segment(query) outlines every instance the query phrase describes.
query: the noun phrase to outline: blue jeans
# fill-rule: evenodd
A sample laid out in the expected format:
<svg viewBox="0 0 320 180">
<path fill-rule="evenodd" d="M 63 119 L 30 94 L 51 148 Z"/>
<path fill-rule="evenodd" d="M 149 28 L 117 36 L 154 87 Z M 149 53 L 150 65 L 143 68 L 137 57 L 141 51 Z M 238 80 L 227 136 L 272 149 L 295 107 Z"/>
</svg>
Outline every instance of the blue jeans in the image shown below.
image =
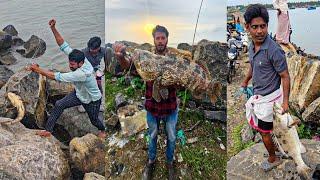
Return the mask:
<svg viewBox="0 0 320 180">
<path fill-rule="evenodd" d="M 154 116 L 149 112 L 147 112 L 147 121 L 149 129 L 148 133 L 150 137 L 149 145 L 148 150 L 148 158 L 153 161 L 156 159 L 157 147 L 157 136 L 159 129 L 159 124 L 161 119 L 165 122 L 167 139 L 167 145 L 166 154 L 167 162 L 169 163 L 173 162 L 174 150 L 175 150 L 176 134 L 176 127 L 178 116 L 178 109 L 174 111 L 174 112 L 167 116 L 160 118 Z"/>
</svg>

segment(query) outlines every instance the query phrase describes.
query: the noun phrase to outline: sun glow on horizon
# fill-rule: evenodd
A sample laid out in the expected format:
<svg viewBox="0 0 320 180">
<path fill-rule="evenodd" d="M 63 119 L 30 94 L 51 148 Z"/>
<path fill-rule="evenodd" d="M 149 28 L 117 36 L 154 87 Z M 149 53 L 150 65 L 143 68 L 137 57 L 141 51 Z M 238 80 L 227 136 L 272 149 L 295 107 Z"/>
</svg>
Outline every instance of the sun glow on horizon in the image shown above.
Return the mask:
<svg viewBox="0 0 320 180">
<path fill-rule="evenodd" d="M 157 25 L 155 25 L 151 23 L 148 23 L 144 25 L 144 31 L 149 35 L 153 34 L 152 33 L 153 28 L 156 26 Z"/>
</svg>

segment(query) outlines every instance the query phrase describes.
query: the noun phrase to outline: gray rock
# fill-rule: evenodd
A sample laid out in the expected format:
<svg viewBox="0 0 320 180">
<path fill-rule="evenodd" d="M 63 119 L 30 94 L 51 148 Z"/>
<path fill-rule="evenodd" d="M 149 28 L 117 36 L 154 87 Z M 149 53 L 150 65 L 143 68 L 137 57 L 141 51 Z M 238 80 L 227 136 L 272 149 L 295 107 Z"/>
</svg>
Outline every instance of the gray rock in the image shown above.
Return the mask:
<svg viewBox="0 0 320 180">
<path fill-rule="evenodd" d="M 34 35 L 32 35 L 30 39 L 24 44 L 24 47 L 26 50 L 25 54 L 23 54 L 24 57 L 29 58 L 36 58 L 44 54 L 46 49 L 46 45 L 45 41 L 44 41 L 38 37 Z"/>
<path fill-rule="evenodd" d="M 21 46 L 25 43 L 20 37 L 14 36 L 12 37 L 13 45 L 16 46 Z"/>
<path fill-rule="evenodd" d="M 227 179 L 237 179 L 241 180 L 248 179 L 273 179 L 277 180 L 288 179 L 295 179 L 299 180 L 300 178 L 297 173 L 296 166 L 293 160 L 289 159 L 285 159 L 282 164 L 277 167 L 271 171 L 265 172 L 261 169 L 260 164 L 266 159 L 262 155 L 267 152 L 263 144 L 262 143 L 258 143 L 249 148 L 243 150 L 239 153 L 230 159 L 227 164 Z M 320 161 L 320 153 L 316 147 L 320 148 L 320 142 L 305 139 L 300 142 L 307 148 L 307 152 L 301 155 L 304 161 L 310 168 L 315 169 L 315 167 Z M 310 178 L 311 180 L 311 173 Z"/>
<path fill-rule="evenodd" d="M 14 26 L 12 25 L 8 25 L 2 30 L 5 32 L 11 35 L 12 36 L 17 36 L 18 34 L 18 33 Z"/>
<path fill-rule="evenodd" d="M 305 110 L 302 115 L 303 120 L 307 122 L 311 122 L 313 123 L 320 124 L 320 97 L 318 98 L 311 103 Z"/>
<path fill-rule="evenodd" d="M 127 102 L 123 94 L 122 93 L 118 93 L 115 98 L 116 108 L 117 109 L 127 104 Z"/>
<path fill-rule="evenodd" d="M 0 65 L 0 89 L 5 85 L 8 80 L 13 74 L 13 72 L 5 66 L 4 65 Z"/>
<path fill-rule="evenodd" d="M 11 65 L 16 63 L 17 61 L 17 59 L 13 56 L 11 52 L 9 52 L 4 55 L 0 56 L 0 64 L 3 65 Z"/>
<path fill-rule="evenodd" d="M 218 42 L 216 42 L 205 40 L 201 40 L 197 45 L 197 46 L 194 53 L 194 60 L 199 63 L 203 64 L 207 64 L 208 68 L 210 72 L 211 76 L 221 82 L 226 82 L 226 70 L 225 70 L 227 66 L 227 53 L 226 53 L 228 49 L 226 44 Z"/>
<path fill-rule="evenodd" d="M 191 109 L 195 109 L 197 107 L 195 102 L 193 101 L 189 101 L 188 103 L 188 107 Z"/>
<path fill-rule="evenodd" d="M 204 110 L 205 117 L 208 119 L 212 120 L 216 120 L 224 122 L 226 121 L 227 116 L 225 111 L 210 111 Z"/>
<path fill-rule="evenodd" d="M 8 49 L 11 48 L 12 42 L 13 44 L 12 37 L 12 36 L 2 31 L 0 31 L 0 51 L 3 51 Z"/>
<path fill-rule="evenodd" d="M 70 154 L 72 161 L 75 165 L 77 168 L 86 173 L 93 172 L 101 174 L 104 174 L 105 170 L 105 165 L 104 161 L 105 155 L 105 148 L 104 141 L 100 139 L 95 135 L 91 134 L 88 134 L 82 137 L 77 137 L 71 140 L 70 145 Z"/>
<path fill-rule="evenodd" d="M 207 66 L 208 71 L 209 69 L 210 74 L 214 80 L 219 81 L 222 85 L 222 89 L 221 94 L 218 100 L 218 102 L 220 101 L 221 103 L 216 103 L 216 106 L 218 106 L 223 109 L 226 107 L 227 91 L 227 86 L 226 77 L 227 73 L 226 69 L 227 65 L 227 53 L 228 48 L 226 43 L 223 43 L 205 40 L 201 40 L 196 46 L 194 52 L 193 59 L 198 63 L 204 65 L 202 66 Z"/>
<path fill-rule="evenodd" d="M 60 142 L 53 137 L 49 138 L 45 138 L 35 135 L 36 131 L 25 128 L 20 122 L 9 126 L 3 125 L 0 126 L 0 173 L 1 177 L 9 177 L 9 179 L 57 179 L 61 180 L 70 178 L 70 170 L 68 162 L 65 155 L 60 148 Z"/>
<path fill-rule="evenodd" d="M 179 43 L 177 47 L 177 49 L 180 49 L 185 50 L 191 52 L 192 52 L 193 49 L 192 46 L 187 43 Z"/>
<path fill-rule="evenodd" d="M 70 107 L 72 108 L 65 109 L 63 113 L 59 118 L 57 122 L 57 124 L 61 125 L 67 130 L 69 134 L 72 138 L 76 137 L 80 137 L 85 135 L 89 133 L 93 133 L 95 134 L 99 132 L 99 131 L 95 126 L 91 124 L 90 120 L 86 112 L 80 113 L 79 112 L 77 108 L 78 107 Z M 104 119 L 103 113 L 99 111 L 99 115 L 100 121 Z"/>
<path fill-rule="evenodd" d="M 121 131 L 122 135 L 126 136 L 130 136 L 139 132 L 147 128 L 146 119 L 146 111 L 140 111 L 138 107 L 139 106 L 135 104 L 133 105 L 129 105 L 122 107 L 120 107 L 117 111 L 121 127 Z"/>
</svg>

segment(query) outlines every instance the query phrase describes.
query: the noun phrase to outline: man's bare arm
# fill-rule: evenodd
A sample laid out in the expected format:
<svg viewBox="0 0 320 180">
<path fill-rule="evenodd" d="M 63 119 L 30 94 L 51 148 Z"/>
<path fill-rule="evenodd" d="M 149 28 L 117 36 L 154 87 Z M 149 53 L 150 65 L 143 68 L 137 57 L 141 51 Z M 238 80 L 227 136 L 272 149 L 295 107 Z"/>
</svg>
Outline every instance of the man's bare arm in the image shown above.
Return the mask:
<svg viewBox="0 0 320 180">
<path fill-rule="evenodd" d="M 63 44 L 64 40 L 63 38 L 58 31 L 55 26 L 56 22 L 56 21 L 57 20 L 53 19 L 49 21 L 49 25 L 54 35 L 56 42 L 58 45 L 59 46 L 61 46 Z"/>
<path fill-rule="evenodd" d="M 32 71 L 47 77 L 50 79 L 56 80 L 55 79 L 54 72 L 47 70 L 41 69 L 38 64 L 32 64 L 28 69 Z"/>
<path fill-rule="evenodd" d="M 282 107 L 284 112 L 287 112 L 289 108 L 289 101 L 290 85 L 290 78 L 288 70 L 286 70 L 280 73 L 279 74 L 281 78 L 281 82 L 283 91 L 283 103 Z"/>
<path fill-rule="evenodd" d="M 252 69 L 251 65 L 249 65 L 249 69 L 244 80 L 241 85 L 241 87 L 247 87 L 250 80 L 251 80 L 252 76 Z"/>
</svg>

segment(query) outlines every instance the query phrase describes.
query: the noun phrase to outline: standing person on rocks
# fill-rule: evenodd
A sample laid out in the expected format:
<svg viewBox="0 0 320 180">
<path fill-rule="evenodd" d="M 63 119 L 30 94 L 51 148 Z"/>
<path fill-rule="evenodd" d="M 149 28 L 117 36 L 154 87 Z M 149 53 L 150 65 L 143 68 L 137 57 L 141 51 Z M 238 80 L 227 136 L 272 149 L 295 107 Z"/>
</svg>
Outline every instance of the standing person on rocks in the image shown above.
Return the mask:
<svg viewBox="0 0 320 180">
<path fill-rule="evenodd" d="M 278 21 L 276 35 L 276 40 L 277 42 L 285 45 L 289 43 L 290 41 L 291 27 L 289 17 L 289 10 L 287 2 L 287 0 L 273 0 L 273 5 L 275 10 L 276 9 L 278 11 L 277 15 Z"/>
<path fill-rule="evenodd" d="M 168 173 L 168 179 L 175 179 L 175 175 L 173 161 L 176 139 L 176 126 L 178 118 L 178 107 L 176 91 L 177 91 L 177 87 L 167 87 L 169 94 L 166 100 L 163 99 L 159 102 L 152 98 L 152 91 L 154 82 L 150 81 L 151 82 L 146 82 L 145 105 L 147 112 L 147 122 L 149 129 L 148 133 L 150 138 L 148 150 L 148 161 L 145 168 L 143 172 L 143 179 L 152 179 L 152 175 L 155 168 L 156 161 L 157 141 L 157 137 L 159 129 L 159 124 L 162 119 L 165 123 L 165 128 L 167 136 L 167 146 L 166 153 Z M 170 54 L 170 52 L 167 47 L 169 33 L 167 29 L 162 26 L 158 25 L 153 29 L 152 36 L 153 34 L 155 48 L 153 53 L 159 55 L 166 56 Z M 121 65 L 122 69 L 129 69 L 133 60 L 125 58 L 124 54 L 125 46 L 122 44 L 115 44 L 114 47 L 115 55 Z"/>
<path fill-rule="evenodd" d="M 102 96 L 95 79 L 94 70 L 91 64 L 87 59 L 82 51 L 76 49 L 72 49 L 66 41 L 62 37 L 55 27 L 56 21 L 53 19 L 49 21 L 50 27 L 55 37 L 57 43 L 60 47 L 60 50 L 64 52 L 69 58 L 69 67 L 72 72 L 65 73 L 48 71 L 41 68 L 36 64 L 32 64 L 29 69 L 50 79 L 51 79 L 63 82 L 71 82 L 75 85 L 75 90 L 61 99 L 56 102 L 54 107 L 49 117 L 45 126 L 45 130 L 37 132 L 38 135 L 47 137 L 50 136 L 53 130 L 54 126 L 58 119 L 66 108 L 82 105 L 87 113 L 89 117 L 92 124 L 100 130 L 98 134 L 99 137 L 104 138 L 106 137 L 105 131 L 105 127 L 102 120 L 100 120 L 98 116 L 101 103 Z"/>
<path fill-rule="evenodd" d="M 81 50 L 83 51 L 85 56 L 89 62 L 90 62 L 93 67 L 95 72 L 96 72 L 96 80 L 99 88 L 102 94 L 103 91 L 102 82 L 102 80 L 103 71 L 100 64 L 103 57 L 105 64 L 105 68 L 104 68 L 106 71 L 106 49 L 105 47 L 101 47 L 101 38 L 96 36 L 91 38 L 90 39 L 87 43 L 87 47 Z"/>
<path fill-rule="evenodd" d="M 252 80 L 254 95 L 250 98 L 246 104 L 246 114 L 250 125 L 255 129 L 260 132 L 264 144 L 269 154 L 269 158 L 262 162 L 261 166 L 266 172 L 278 165 L 283 161 L 275 155 L 276 148 L 274 143 L 273 143 L 271 134 L 273 127 L 273 105 L 275 102 L 282 103 L 283 113 L 287 112 L 289 107 L 289 100 L 290 78 L 288 71 L 285 53 L 277 43 L 271 39 L 268 33 L 268 27 L 269 17 L 267 9 L 263 6 L 259 4 L 255 4 L 248 7 L 244 15 L 246 23 L 246 28 L 249 32 L 252 38 L 252 41 L 249 48 L 249 57 L 250 65 L 249 70 L 244 80 L 241 85 L 241 87 L 246 88 L 251 78 Z"/>
</svg>

